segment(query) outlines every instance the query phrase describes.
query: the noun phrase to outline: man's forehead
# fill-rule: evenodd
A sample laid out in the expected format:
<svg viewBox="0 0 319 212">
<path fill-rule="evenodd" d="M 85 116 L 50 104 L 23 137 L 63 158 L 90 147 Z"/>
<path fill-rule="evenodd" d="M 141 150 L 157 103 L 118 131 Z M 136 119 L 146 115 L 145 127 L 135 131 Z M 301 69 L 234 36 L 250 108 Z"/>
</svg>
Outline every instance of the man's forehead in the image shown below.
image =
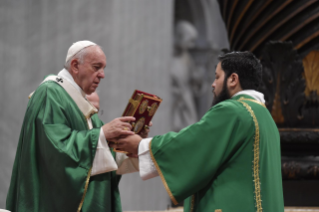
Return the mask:
<svg viewBox="0 0 319 212">
<path fill-rule="evenodd" d="M 215 74 L 222 74 L 222 70 L 223 71 L 221 67 L 221 62 L 219 62 L 216 66 L 215 70 Z"/>
</svg>

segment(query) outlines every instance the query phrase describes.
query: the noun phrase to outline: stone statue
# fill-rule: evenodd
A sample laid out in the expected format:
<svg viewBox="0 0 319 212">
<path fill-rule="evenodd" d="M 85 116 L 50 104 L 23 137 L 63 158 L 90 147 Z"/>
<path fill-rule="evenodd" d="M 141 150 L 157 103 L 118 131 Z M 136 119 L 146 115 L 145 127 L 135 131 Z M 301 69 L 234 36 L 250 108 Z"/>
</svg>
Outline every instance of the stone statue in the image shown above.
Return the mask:
<svg viewBox="0 0 319 212">
<path fill-rule="evenodd" d="M 190 49 L 194 47 L 196 38 L 198 34 L 197 31 L 192 24 L 186 21 L 179 21 L 176 26 L 175 35 L 175 55 L 174 55 L 171 73 L 172 82 L 173 104 L 172 118 L 173 124 L 173 130 L 178 131 L 187 126 L 194 123 L 198 120 L 194 98 L 193 85 L 192 81 L 192 77 L 195 72 L 196 67 L 195 66 L 194 61 L 189 52 Z"/>
</svg>

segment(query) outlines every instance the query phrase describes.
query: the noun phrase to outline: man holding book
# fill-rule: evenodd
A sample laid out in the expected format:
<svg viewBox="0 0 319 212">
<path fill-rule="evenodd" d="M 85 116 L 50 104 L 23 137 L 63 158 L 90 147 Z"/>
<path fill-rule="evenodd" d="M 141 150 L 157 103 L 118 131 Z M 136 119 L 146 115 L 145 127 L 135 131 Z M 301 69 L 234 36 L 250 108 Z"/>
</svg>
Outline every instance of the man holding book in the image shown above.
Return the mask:
<svg viewBox="0 0 319 212">
<path fill-rule="evenodd" d="M 177 204 L 184 199 L 184 211 L 206 211 L 216 212 L 237 211 L 257 212 L 266 211 L 280 212 L 284 210 L 281 174 L 280 139 L 278 129 L 265 105 L 265 101 L 262 93 L 256 91 L 261 82 L 261 74 L 262 68 L 260 62 L 251 52 L 232 52 L 220 57 L 215 73 L 215 80 L 213 84 L 214 102 L 210 110 L 204 115 L 200 121 L 183 129 L 179 132 L 171 132 L 151 138 L 143 139 L 137 135 L 132 135 L 125 138 L 114 140 L 112 147 L 138 155 L 139 159 L 140 175 L 145 180 L 159 175 L 173 203 Z"/>
</svg>

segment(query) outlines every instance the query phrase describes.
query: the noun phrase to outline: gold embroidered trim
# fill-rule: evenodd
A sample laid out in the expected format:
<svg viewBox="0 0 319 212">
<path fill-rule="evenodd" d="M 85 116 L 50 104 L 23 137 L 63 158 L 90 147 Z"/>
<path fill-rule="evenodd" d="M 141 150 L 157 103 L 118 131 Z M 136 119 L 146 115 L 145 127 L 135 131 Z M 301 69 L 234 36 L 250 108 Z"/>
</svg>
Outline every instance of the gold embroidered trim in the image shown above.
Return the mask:
<svg viewBox="0 0 319 212">
<path fill-rule="evenodd" d="M 90 178 L 92 169 L 92 167 L 91 167 L 88 173 L 86 180 L 84 191 L 82 198 L 82 199 L 78 208 L 77 212 L 80 212 L 83 205 L 84 201 L 87 191 Z"/>
<path fill-rule="evenodd" d="M 240 101 L 245 100 L 246 101 L 250 101 L 258 104 L 261 105 L 266 108 L 265 104 L 263 104 L 263 103 L 253 99 L 243 98 L 245 97 L 241 97 L 237 100 Z"/>
<path fill-rule="evenodd" d="M 259 172 L 259 137 L 260 139 L 259 132 L 259 125 L 255 115 L 253 111 L 249 105 L 239 99 L 238 101 L 241 102 L 248 111 L 252 117 L 255 125 L 255 136 L 253 148 L 254 155 L 253 166 L 253 173 L 255 188 L 255 196 L 257 212 L 262 212 L 262 206 L 260 181 Z M 251 100 L 249 99 L 244 99 L 247 100 Z"/>
<path fill-rule="evenodd" d="M 80 212 L 82 208 L 84 202 L 84 198 L 85 198 L 88 187 L 89 182 L 90 178 L 93 165 L 92 165 L 88 173 L 86 180 L 84 192 L 80 203 L 78 208 L 77 212 Z M 90 128 L 88 122 L 88 121 L 83 113 L 82 113 L 87 125 L 87 129 L 89 130 Z M 93 123 L 92 124 L 93 126 Z"/>
<path fill-rule="evenodd" d="M 149 144 L 149 147 L 151 158 L 160 176 L 165 188 L 169 195 L 169 196 L 174 204 L 177 205 L 178 203 L 175 198 L 172 194 L 164 177 L 162 172 L 155 159 L 151 148 L 151 144 L 152 140 Z"/>
<path fill-rule="evenodd" d="M 191 205 L 190 210 L 190 212 L 193 212 L 194 210 L 195 199 L 195 195 L 196 194 L 192 195 Z"/>
<path fill-rule="evenodd" d="M 93 165 L 92 165 L 88 173 L 86 180 L 84 192 L 80 203 L 78 208 L 77 212 L 80 212 L 82 208 L 84 201 L 87 191 L 90 178 Z M 87 125 L 87 129 L 89 130 L 90 128 L 88 122 L 88 120 L 87 120 L 85 115 L 82 113 L 84 118 Z M 93 123 L 92 124 L 93 126 Z"/>
</svg>

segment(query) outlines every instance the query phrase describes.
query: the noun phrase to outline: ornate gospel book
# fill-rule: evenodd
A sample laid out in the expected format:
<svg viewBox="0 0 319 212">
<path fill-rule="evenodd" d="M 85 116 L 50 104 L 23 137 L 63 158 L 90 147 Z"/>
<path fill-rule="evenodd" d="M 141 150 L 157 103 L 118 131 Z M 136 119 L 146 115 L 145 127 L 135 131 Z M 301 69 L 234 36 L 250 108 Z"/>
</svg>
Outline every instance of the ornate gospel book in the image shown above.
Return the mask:
<svg viewBox="0 0 319 212">
<path fill-rule="evenodd" d="M 134 116 L 136 119 L 136 121 L 131 123 L 132 127 L 133 127 L 132 130 L 137 134 L 141 133 L 143 129 L 147 129 L 149 125 L 149 124 L 158 108 L 162 101 L 163 100 L 159 97 L 155 95 L 144 92 L 139 90 L 135 90 L 126 107 L 123 113 L 123 116 Z"/>
</svg>

